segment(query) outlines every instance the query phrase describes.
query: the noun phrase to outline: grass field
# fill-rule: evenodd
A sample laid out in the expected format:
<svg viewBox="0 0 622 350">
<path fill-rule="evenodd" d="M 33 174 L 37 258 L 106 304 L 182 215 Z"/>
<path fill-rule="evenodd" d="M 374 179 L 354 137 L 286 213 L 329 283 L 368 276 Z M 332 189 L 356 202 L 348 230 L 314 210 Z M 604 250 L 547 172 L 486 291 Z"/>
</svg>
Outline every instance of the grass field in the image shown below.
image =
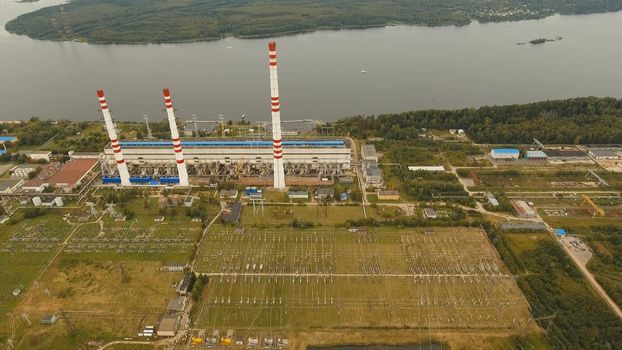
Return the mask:
<svg viewBox="0 0 622 350">
<path fill-rule="evenodd" d="M 59 213 L 26 219 L 14 225 L 0 225 L 0 262 L 4 268 L 0 270 L 0 312 L 4 315 L 10 312 L 14 316 L 0 320 L 0 340 L 9 336 L 14 322 L 20 349 L 55 349 L 74 348 L 92 340 L 106 340 L 136 335 L 140 322 L 155 323 L 158 316 L 165 311 L 167 299 L 175 293 L 171 284 L 180 280 L 180 274 L 160 272 L 156 269 L 164 262 L 188 262 L 194 250 L 194 246 L 202 231 L 201 223 L 193 222 L 187 215 L 166 216 L 163 222 L 155 222 L 156 215 L 136 215 L 130 220 L 118 223 L 106 214 L 96 221 L 69 224 Z M 46 312 L 58 314 L 62 308 L 76 329 L 70 332 L 61 321 L 50 327 L 42 327 L 37 320 Z M 56 258 L 35 284 L 31 283 L 55 255 Z M 27 327 L 22 313 L 28 314 L 33 324 Z M 22 293 L 16 297 L 11 294 L 18 287 Z"/>
<path fill-rule="evenodd" d="M 171 273 L 158 270 L 161 262 L 139 261 L 128 261 L 92 260 L 83 258 L 65 257 L 56 261 L 40 280 L 35 288 L 26 295 L 15 310 L 14 315 L 28 314 L 34 324 L 28 328 L 23 320 L 15 316 L 17 324 L 23 331 L 23 337 L 18 345 L 18 349 L 65 349 L 79 347 L 89 341 L 105 342 L 126 337 L 135 337 L 137 332 L 146 325 L 155 325 L 159 316 L 166 311 L 167 300 L 176 294 L 173 286 L 181 277 L 182 273 Z M 62 309 L 70 324 L 60 320 L 50 326 L 40 325 L 38 319 L 44 314 L 49 313 L 59 315 Z"/>
<path fill-rule="evenodd" d="M 12 310 L 19 300 L 28 290 L 32 281 L 58 249 L 61 242 L 69 235 L 71 228 L 60 216 L 48 215 L 26 220 L 14 225 L 0 225 L 0 232 L 0 281 L 0 314 L 3 315 Z M 23 292 L 15 298 L 12 293 L 17 287 Z M 0 334 L 3 329 L 0 325 Z"/>
<path fill-rule="evenodd" d="M 355 328 L 467 329 L 517 331 L 530 325 L 527 303 L 481 230 L 462 228 L 439 228 L 403 230 L 377 229 L 365 234 L 351 233 L 344 229 L 322 229 L 296 230 L 275 228 L 263 230 L 247 229 L 244 234 L 236 234 L 226 228 L 216 227 L 210 231 L 198 256 L 196 270 L 209 275 L 208 287 L 195 317 L 198 327 L 211 331 L 232 328 L 247 335 L 260 333 L 285 334 L 301 330 Z"/>
</svg>

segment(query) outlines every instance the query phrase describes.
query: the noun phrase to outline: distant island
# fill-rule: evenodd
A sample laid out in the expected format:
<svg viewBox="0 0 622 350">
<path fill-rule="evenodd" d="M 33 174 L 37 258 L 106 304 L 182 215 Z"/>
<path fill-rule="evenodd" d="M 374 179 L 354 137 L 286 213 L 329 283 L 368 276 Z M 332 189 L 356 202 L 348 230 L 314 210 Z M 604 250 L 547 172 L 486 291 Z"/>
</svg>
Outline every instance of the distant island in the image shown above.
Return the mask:
<svg viewBox="0 0 622 350">
<path fill-rule="evenodd" d="M 556 13 L 567 14 L 582 14 L 622 10 L 622 2 L 608 2 L 604 0 L 581 2 L 570 0 L 544 0 L 536 3 L 528 0 L 513 0 L 484 2 L 480 0 L 449 0 L 445 1 L 425 0 L 247 0 L 212 1 L 204 0 L 191 1 L 179 0 L 75 0 L 66 4 L 43 8 L 34 12 L 22 15 L 7 23 L 6 28 L 9 32 L 28 36 L 35 39 L 63 41 L 80 41 L 92 43 L 156 43 L 183 42 L 220 39 L 225 37 L 252 38 L 281 35 L 326 29 L 364 28 L 400 24 L 431 26 L 454 25 L 467 25 L 472 21 L 487 22 L 510 21 L 542 18 Z"/>
<path fill-rule="evenodd" d="M 543 44 L 547 42 L 551 42 L 560 41 L 563 39 L 561 36 L 557 36 L 556 38 L 552 39 L 541 38 L 533 39 L 528 42 L 529 43 L 533 45 L 538 45 Z M 524 45 L 527 43 L 525 42 L 520 42 L 516 44 L 519 45 Z"/>
</svg>

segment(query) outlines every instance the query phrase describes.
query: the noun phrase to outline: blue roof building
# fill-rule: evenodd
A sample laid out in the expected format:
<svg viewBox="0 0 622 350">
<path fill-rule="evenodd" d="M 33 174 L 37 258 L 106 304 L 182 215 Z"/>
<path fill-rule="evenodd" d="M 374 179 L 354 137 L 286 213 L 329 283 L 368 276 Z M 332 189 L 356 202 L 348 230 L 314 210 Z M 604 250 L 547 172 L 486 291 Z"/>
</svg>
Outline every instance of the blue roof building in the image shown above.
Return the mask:
<svg viewBox="0 0 622 350">
<path fill-rule="evenodd" d="M 495 148 L 491 150 L 491 157 L 496 160 L 499 159 L 507 159 L 505 160 L 512 159 L 518 159 L 521 152 L 517 149 L 507 148 Z"/>
</svg>

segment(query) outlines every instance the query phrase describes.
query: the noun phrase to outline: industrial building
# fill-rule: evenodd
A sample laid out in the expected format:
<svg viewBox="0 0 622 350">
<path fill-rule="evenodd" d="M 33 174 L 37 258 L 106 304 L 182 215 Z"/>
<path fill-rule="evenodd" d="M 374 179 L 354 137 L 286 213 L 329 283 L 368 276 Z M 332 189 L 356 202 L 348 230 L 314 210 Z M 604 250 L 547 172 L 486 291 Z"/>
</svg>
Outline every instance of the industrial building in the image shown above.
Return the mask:
<svg viewBox="0 0 622 350">
<path fill-rule="evenodd" d="M 160 319 L 157 330 L 157 335 L 161 337 L 174 337 L 176 334 L 179 327 L 180 316 L 176 315 L 165 315 Z"/>
<path fill-rule="evenodd" d="M 495 160 L 515 160 L 519 158 L 520 152 L 518 149 L 504 148 L 496 148 L 491 150 L 491 157 Z"/>
<path fill-rule="evenodd" d="M 379 186 L 383 183 L 382 175 L 381 171 L 376 161 L 363 161 L 363 174 L 366 185 Z"/>
<path fill-rule="evenodd" d="M 23 180 L 19 179 L 0 179 L 0 193 L 12 193 L 16 191 L 24 182 Z"/>
<path fill-rule="evenodd" d="M 177 286 L 177 291 L 180 296 L 184 296 L 191 291 L 196 280 L 196 275 L 192 272 L 186 272 L 183 277 L 180 281 Z"/>
<path fill-rule="evenodd" d="M 52 152 L 50 151 L 27 151 L 23 152 L 19 152 L 24 155 L 31 160 L 36 161 L 44 161 L 48 162 L 50 161 L 52 156 Z"/>
<path fill-rule="evenodd" d="M 433 219 L 437 219 L 438 218 L 438 214 L 436 210 L 428 207 L 423 209 L 423 214 L 425 218 Z"/>
<path fill-rule="evenodd" d="M 372 161 L 377 162 L 378 160 L 377 153 L 374 145 L 370 145 L 366 144 L 361 146 L 361 157 L 363 161 Z"/>
<path fill-rule="evenodd" d="M 615 149 L 605 148 L 591 148 L 588 150 L 588 154 L 593 158 L 599 160 L 616 160 L 620 159 L 620 157 L 616 151 Z"/>
<path fill-rule="evenodd" d="M 494 195 L 495 194 L 489 193 L 491 192 L 488 192 L 484 193 L 485 198 L 487 199 L 490 205 L 494 207 L 498 207 L 500 204 Z"/>
<path fill-rule="evenodd" d="M 334 198 L 335 194 L 334 187 L 320 187 L 316 189 L 315 195 L 315 199 L 320 200 L 329 200 Z"/>
<path fill-rule="evenodd" d="M 118 184 L 122 186 L 141 185 L 173 185 L 188 186 L 192 176 L 195 182 L 207 183 L 211 186 L 217 185 L 218 181 L 247 178 L 261 179 L 260 184 L 268 177 L 273 177 L 273 188 L 280 190 L 286 189 L 286 177 L 295 178 L 316 178 L 324 181 L 341 175 L 344 170 L 350 169 L 350 146 L 346 140 L 283 140 L 281 133 L 280 100 L 278 81 L 276 43 L 271 41 L 268 45 L 271 120 L 272 140 L 197 140 L 189 141 L 181 140 L 179 133 L 171 96 L 169 89 L 163 89 L 164 102 L 171 135 L 171 140 L 153 141 L 121 141 L 118 136 L 104 92 L 100 89 L 97 93 L 110 143 L 105 147 L 102 162 L 102 183 L 107 184 Z"/>
<path fill-rule="evenodd" d="M 534 209 L 531 208 L 525 201 L 519 200 L 515 200 L 511 202 L 511 203 L 518 217 L 525 218 L 536 218 L 537 215 Z"/>
<path fill-rule="evenodd" d="M 202 177 L 216 180 L 241 176 L 270 176 L 273 171 L 273 150 L 271 141 L 236 140 L 201 140 L 197 141 L 183 141 L 185 162 L 190 177 Z M 284 140 L 281 145 L 288 150 L 283 156 L 285 176 L 316 177 L 327 177 L 338 176 L 350 169 L 351 156 L 349 143 L 344 140 Z M 175 153 L 171 151 L 173 145 L 171 141 L 120 141 L 124 158 L 130 173 L 130 181 L 136 184 L 157 181 L 161 183 L 178 183 Z M 112 144 L 108 144 L 104 150 L 105 157 L 102 163 L 104 178 L 104 183 L 119 183 Z"/>
<path fill-rule="evenodd" d="M 9 174 L 10 173 L 12 177 L 23 178 L 28 178 L 30 174 L 36 171 L 39 165 L 35 164 L 31 164 L 23 163 L 25 164 L 20 164 L 15 166 L 9 170 Z"/>
<path fill-rule="evenodd" d="M 291 199 L 305 199 L 305 200 L 309 198 L 309 193 L 306 191 L 291 191 L 289 192 L 288 193 L 288 198 Z"/>
<path fill-rule="evenodd" d="M 529 150 L 531 151 L 527 151 L 524 157 L 527 160 L 533 160 L 544 161 L 548 159 L 548 158 L 547 154 L 542 151 L 536 150 Z"/>
</svg>

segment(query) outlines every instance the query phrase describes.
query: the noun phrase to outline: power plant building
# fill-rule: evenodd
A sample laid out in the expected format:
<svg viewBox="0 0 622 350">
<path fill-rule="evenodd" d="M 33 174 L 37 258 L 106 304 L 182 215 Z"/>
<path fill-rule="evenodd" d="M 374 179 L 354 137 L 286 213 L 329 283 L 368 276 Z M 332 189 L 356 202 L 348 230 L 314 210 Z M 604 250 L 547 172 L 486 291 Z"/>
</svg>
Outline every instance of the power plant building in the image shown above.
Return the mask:
<svg viewBox="0 0 622 350">
<path fill-rule="evenodd" d="M 163 89 L 164 101 L 172 139 L 166 140 L 149 140 L 123 141 L 119 139 L 110 112 L 108 102 L 102 90 L 97 91 L 101 110 L 110 142 L 105 148 L 101 162 L 103 183 L 125 186 L 134 185 L 189 185 L 191 176 L 195 182 L 207 182 L 211 186 L 215 186 L 219 180 L 229 180 L 236 179 L 263 184 L 267 178 L 273 177 L 272 185 L 276 189 L 283 190 L 286 185 L 286 178 L 293 183 L 312 183 L 316 180 L 322 182 L 342 176 L 344 172 L 350 169 L 351 157 L 351 146 L 347 140 L 282 140 L 280 111 L 281 105 L 278 86 L 276 43 L 270 42 L 268 46 L 268 61 L 270 84 L 271 140 L 181 140 L 169 89 Z"/>
<path fill-rule="evenodd" d="M 273 145 L 272 141 L 227 140 L 183 141 L 185 162 L 189 176 L 210 177 L 241 176 L 267 176 L 272 170 L 274 162 Z M 281 142 L 287 150 L 283 157 L 286 176 L 316 176 L 320 177 L 341 175 L 343 171 L 350 169 L 351 160 L 350 145 L 346 140 L 285 140 Z M 129 169 L 131 176 L 130 180 L 135 183 L 141 179 L 156 178 L 174 183 L 178 183 L 176 154 L 170 150 L 173 146 L 172 141 L 120 141 L 123 151 L 124 159 Z M 104 179 L 116 179 L 115 155 L 112 145 L 108 144 L 104 150 Z"/>
</svg>

